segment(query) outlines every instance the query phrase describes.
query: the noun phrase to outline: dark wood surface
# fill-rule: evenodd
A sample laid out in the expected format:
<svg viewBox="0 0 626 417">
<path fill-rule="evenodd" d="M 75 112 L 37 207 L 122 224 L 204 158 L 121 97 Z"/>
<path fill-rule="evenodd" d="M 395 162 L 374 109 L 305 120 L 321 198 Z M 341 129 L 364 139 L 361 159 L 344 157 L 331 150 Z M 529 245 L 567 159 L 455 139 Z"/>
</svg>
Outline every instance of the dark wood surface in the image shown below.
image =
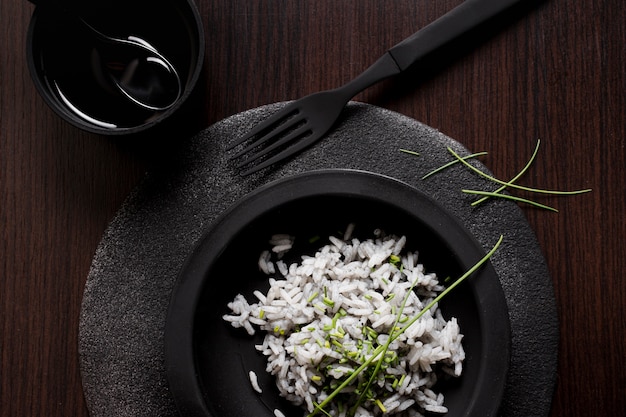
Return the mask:
<svg viewBox="0 0 626 417">
<path fill-rule="evenodd" d="M 0 416 L 88 416 L 82 392 L 77 348 L 78 324 L 82 292 L 93 254 L 109 221 L 146 170 L 163 161 L 169 149 L 182 143 L 189 135 L 225 117 L 267 103 L 292 99 L 318 90 L 338 86 L 361 72 L 389 47 L 461 2 L 457 0 L 197 0 L 208 38 L 205 66 L 193 104 L 184 112 L 178 134 L 156 130 L 146 139 L 117 140 L 83 132 L 63 121 L 48 108 L 33 86 L 25 61 L 26 31 L 34 6 L 24 0 L 3 0 L 0 4 L 0 262 Z M 559 207 L 559 213 L 523 208 L 544 252 L 554 284 L 560 321 L 560 364 L 551 417 L 619 416 L 626 410 L 625 310 L 626 306 L 626 254 L 624 248 L 626 229 L 626 9 L 622 0 L 548 0 L 530 2 L 464 38 L 405 76 L 375 86 L 356 99 L 394 110 L 437 128 L 474 151 L 489 151 L 484 163 L 500 178 L 511 178 L 526 162 L 539 138 L 542 142 L 538 158 L 522 183 L 540 188 L 563 189 L 593 188 L 593 193 L 571 197 L 549 197 L 541 200 Z"/>
</svg>

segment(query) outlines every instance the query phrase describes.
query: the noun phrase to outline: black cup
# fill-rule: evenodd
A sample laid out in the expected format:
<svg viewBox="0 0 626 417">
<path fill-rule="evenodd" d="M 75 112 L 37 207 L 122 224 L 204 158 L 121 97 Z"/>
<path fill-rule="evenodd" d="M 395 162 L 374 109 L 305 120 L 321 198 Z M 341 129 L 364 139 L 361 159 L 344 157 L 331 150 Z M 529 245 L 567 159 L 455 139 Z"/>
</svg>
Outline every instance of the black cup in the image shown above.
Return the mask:
<svg viewBox="0 0 626 417">
<path fill-rule="evenodd" d="M 37 4 L 29 26 L 27 42 L 27 59 L 31 76 L 37 89 L 49 106 L 61 117 L 75 126 L 89 132 L 107 135 L 125 135 L 147 130 L 169 118 L 181 107 L 192 92 L 198 80 L 203 63 L 205 43 L 203 25 L 194 0 L 104 0 L 94 3 L 69 0 L 30 0 Z M 94 39 L 88 28 L 80 19 L 108 36 L 123 38 L 133 35 L 146 40 L 171 62 L 181 78 L 182 92 L 178 100 L 171 106 L 163 110 L 152 110 L 140 107 L 106 83 L 94 62 Z"/>
</svg>

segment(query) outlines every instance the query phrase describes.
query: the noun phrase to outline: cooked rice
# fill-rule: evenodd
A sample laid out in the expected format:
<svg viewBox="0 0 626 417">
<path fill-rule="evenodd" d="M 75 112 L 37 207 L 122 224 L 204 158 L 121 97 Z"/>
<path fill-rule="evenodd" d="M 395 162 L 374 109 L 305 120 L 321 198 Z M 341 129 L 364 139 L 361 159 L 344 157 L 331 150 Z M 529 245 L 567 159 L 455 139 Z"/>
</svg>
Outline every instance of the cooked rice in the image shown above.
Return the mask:
<svg viewBox="0 0 626 417">
<path fill-rule="evenodd" d="M 251 384 L 251 385 L 256 392 L 261 393 L 262 393 L 262 390 L 259 385 L 256 373 L 253 371 L 249 371 L 249 377 Z"/>
<path fill-rule="evenodd" d="M 425 273 L 423 265 L 417 262 L 417 252 L 403 253 L 406 237 L 387 236 L 378 229 L 374 238 L 362 241 L 350 237 L 354 225 L 349 225 L 343 240 L 330 236 L 328 244 L 320 248 L 314 256 L 302 256 L 301 263 L 288 265 L 281 259 L 285 251 L 292 247 L 293 238 L 286 235 L 275 235 L 270 243 L 279 250 L 263 252 L 259 260 L 259 267 L 269 278 L 270 288 L 265 294 L 255 291 L 256 302 L 250 303 L 240 293 L 228 306 L 232 312 L 222 317 L 234 327 L 245 329 L 251 336 L 257 328 L 266 332 L 264 342 L 255 348 L 267 357 L 267 372 L 275 376 L 276 384 L 282 396 L 311 413 L 332 391 L 364 361 L 371 356 L 375 346 L 385 344 L 401 310 L 400 324 L 415 316 L 444 289 L 434 273 Z M 419 417 L 425 412 L 446 413 L 443 394 L 432 391 L 441 374 L 459 377 L 465 355 L 461 342 L 462 336 L 455 318 L 446 321 L 436 305 L 389 344 L 388 355 L 396 355 L 384 367 L 381 375 L 370 388 L 375 397 L 360 404 L 354 415 L 365 417 L 386 414 L 401 417 Z M 369 378 L 364 371 L 324 409 L 332 416 L 345 417 L 349 407 L 358 397 L 354 390 Z M 255 390 L 261 392 L 254 374 L 250 379 Z M 406 305 L 400 310 L 406 297 Z M 413 284 L 413 291 L 407 295 Z"/>
</svg>

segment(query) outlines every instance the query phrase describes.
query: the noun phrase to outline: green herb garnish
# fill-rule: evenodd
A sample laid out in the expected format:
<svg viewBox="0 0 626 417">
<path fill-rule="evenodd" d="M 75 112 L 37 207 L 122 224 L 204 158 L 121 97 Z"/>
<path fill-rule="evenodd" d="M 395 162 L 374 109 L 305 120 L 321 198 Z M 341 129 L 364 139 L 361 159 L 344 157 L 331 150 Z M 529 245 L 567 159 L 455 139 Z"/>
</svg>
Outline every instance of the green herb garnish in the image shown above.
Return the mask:
<svg viewBox="0 0 626 417">
<path fill-rule="evenodd" d="M 426 174 L 422 179 L 426 179 L 430 176 L 440 172 L 455 164 L 462 164 L 477 174 L 496 184 L 501 186 L 494 191 L 462 189 L 462 193 L 481 196 L 481 198 L 471 203 L 472 206 L 476 206 L 484 202 L 490 198 L 501 198 L 531 205 L 540 208 L 556 212 L 559 212 L 555 208 L 529 199 L 502 193 L 505 189 L 509 188 L 537 194 L 552 195 L 575 195 L 590 192 L 592 189 L 586 189 L 571 191 L 550 190 L 527 187 L 515 183 L 526 173 L 533 163 L 538 152 L 540 140 L 538 140 L 532 155 L 521 171 L 508 181 L 504 181 L 494 177 L 484 172 L 470 164 L 468 160 L 479 156 L 486 155 L 486 152 L 475 153 L 467 156 L 462 157 L 449 147 L 447 149 L 454 158 L 454 160 Z M 403 153 L 408 151 L 400 149 Z"/>
<path fill-rule="evenodd" d="M 454 160 L 441 166 L 423 176 L 422 179 L 425 179 L 456 164 L 460 163 L 460 161 L 458 160 Z M 477 157 L 487 155 L 487 152 L 479 152 L 462 157 L 461 159 L 466 161 Z"/>
<path fill-rule="evenodd" d="M 355 391 L 359 396 L 358 400 L 352 407 L 350 415 L 354 415 L 354 411 L 367 400 L 372 400 L 384 413 L 385 409 L 380 399 L 374 397 L 369 388 L 374 381 L 381 377 L 380 372 L 384 365 L 386 358 L 393 361 L 393 357 L 388 356 L 389 345 L 407 330 L 413 324 L 429 310 L 443 299 L 446 295 L 479 269 L 484 264 L 489 260 L 499 247 L 503 240 L 501 235 L 493 248 L 480 260 L 453 283 L 445 289 L 416 315 L 407 321 L 403 319 L 402 312 L 415 283 L 411 286 L 396 317 L 396 321 L 385 343 L 376 347 L 366 360 L 362 354 L 363 362 L 359 367 L 347 374 L 345 379 L 333 390 L 323 402 L 315 405 L 315 410 L 307 416 L 311 417 L 319 413 L 329 415 L 325 408 L 331 401 L 345 389 L 361 374 L 369 376 L 364 384 L 360 384 Z M 372 345 L 364 340 L 362 349 Z M 396 384 L 396 386 L 401 385 L 404 378 L 404 374 Z M 352 359 L 354 354 L 345 355 Z M 403 326 L 399 327 L 402 322 Z"/>
<path fill-rule="evenodd" d="M 527 163 L 520 172 L 509 181 L 509 183 L 513 183 L 523 176 L 530 167 L 534 161 L 539 150 L 540 140 L 538 140 L 532 155 Z M 472 203 L 473 207 L 487 200 L 490 196 L 484 196 L 484 197 Z M 505 190 L 507 186 L 503 185 L 494 192 L 499 193 Z M 548 208 L 551 209 L 553 208 Z"/>
<path fill-rule="evenodd" d="M 555 195 L 573 195 L 588 192 L 592 190 L 590 189 L 571 191 L 564 191 L 552 190 L 540 189 L 523 186 L 516 184 L 512 181 L 506 182 L 489 175 L 471 165 L 461 157 L 448 146 L 448 151 L 463 164 L 476 173 L 481 176 L 491 181 L 504 186 L 504 188 L 508 187 L 526 191 L 535 193 Z"/>
<path fill-rule="evenodd" d="M 467 194 L 472 194 L 476 195 L 483 196 L 483 199 L 491 197 L 507 199 L 518 202 L 525 203 L 531 205 L 551 211 L 558 212 L 556 208 L 539 203 L 535 201 L 511 195 L 507 194 L 502 194 L 498 192 L 487 192 L 478 190 L 462 189 L 461 191 Z M 475 205 L 476 201 L 471 205 Z"/>
<path fill-rule="evenodd" d="M 416 156 L 420 156 L 421 155 L 417 152 L 409 150 L 404 149 L 400 149 L 401 153 L 402 152 Z"/>
</svg>

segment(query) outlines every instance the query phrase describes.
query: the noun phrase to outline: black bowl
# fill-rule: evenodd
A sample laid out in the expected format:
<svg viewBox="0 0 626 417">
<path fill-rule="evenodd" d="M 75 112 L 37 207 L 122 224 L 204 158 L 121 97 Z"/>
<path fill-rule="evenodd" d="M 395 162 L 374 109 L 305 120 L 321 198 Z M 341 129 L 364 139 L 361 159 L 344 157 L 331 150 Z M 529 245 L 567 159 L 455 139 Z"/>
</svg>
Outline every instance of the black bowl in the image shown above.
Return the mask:
<svg viewBox="0 0 626 417">
<path fill-rule="evenodd" d="M 350 223 L 356 223 L 355 236 L 364 239 L 371 238 L 374 229 L 379 228 L 389 233 L 407 236 L 407 249 L 419 251 L 419 262 L 440 277 L 459 277 L 485 255 L 485 251 L 456 219 L 430 198 L 409 185 L 383 175 L 351 170 L 325 170 L 305 173 L 269 184 L 253 192 L 235 204 L 216 221 L 186 263 L 173 291 L 166 322 L 165 355 L 169 385 L 182 416 L 272 416 L 276 407 L 289 416 L 302 416 L 304 411 L 280 399 L 271 375 L 265 372 L 265 357 L 255 350 L 254 345 L 262 340 L 263 335 L 249 337 L 240 329 L 234 329 L 221 318 L 228 311 L 227 304 L 240 292 L 251 301 L 254 289 L 268 289 L 267 277 L 257 269 L 258 256 L 268 245 L 268 238 L 275 233 L 287 233 L 297 237 L 291 254 L 313 254 L 323 243 L 308 244 L 308 237 L 335 235 Z M 488 263 L 474 275 L 452 291 L 440 304 L 444 317 L 457 317 L 461 329 L 466 357 L 462 377 L 441 383 L 439 390 L 444 393 L 449 416 L 496 416 L 501 402 L 508 369 L 510 336 L 508 311 L 499 279 L 492 265 Z M 255 371 L 264 390 L 262 396 L 253 391 L 248 378 L 249 370 Z"/>
<path fill-rule="evenodd" d="M 27 39 L 27 62 L 34 85 L 47 104 L 63 119 L 82 130 L 103 135 L 128 135 L 148 130 L 171 118 L 185 103 L 195 88 L 203 65 L 205 46 L 204 30 L 200 15 L 193 0 L 108 0 L 89 2 L 66 0 L 57 3 L 72 5 L 70 10 L 59 9 L 56 2 L 40 0 L 30 0 L 37 5 L 30 22 Z M 169 108 L 157 111 L 144 109 L 132 103 L 109 85 L 94 61 L 93 34 L 77 19 L 78 15 L 99 31 L 109 36 L 126 39 L 129 35 L 138 36 L 147 41 L 169 59 L 181 77 L 182 93 L 178 100 Z"/>
</svg>

